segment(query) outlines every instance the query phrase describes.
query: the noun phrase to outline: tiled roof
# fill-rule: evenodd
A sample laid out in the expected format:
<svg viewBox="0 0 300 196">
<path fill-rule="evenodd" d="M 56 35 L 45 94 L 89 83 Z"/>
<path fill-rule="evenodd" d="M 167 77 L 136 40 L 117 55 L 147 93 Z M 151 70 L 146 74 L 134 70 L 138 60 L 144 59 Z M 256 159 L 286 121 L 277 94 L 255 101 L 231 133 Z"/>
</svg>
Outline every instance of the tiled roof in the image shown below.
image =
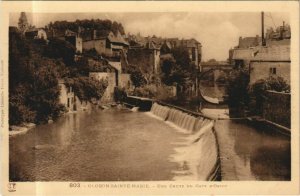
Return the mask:
<svg viewBox="0 0 300 196">
<path fill-rule="evenodd" d="M 118 31 L 117 35 L 114 35 L 113 32 L 109 32 L 108 36 L 107 37 L 110 41 L 111 42 L 115 43 L 119 43 L 127 45 L 129 45 L 129 43 L 123 38 L 119 32 Z"/>
</svg>

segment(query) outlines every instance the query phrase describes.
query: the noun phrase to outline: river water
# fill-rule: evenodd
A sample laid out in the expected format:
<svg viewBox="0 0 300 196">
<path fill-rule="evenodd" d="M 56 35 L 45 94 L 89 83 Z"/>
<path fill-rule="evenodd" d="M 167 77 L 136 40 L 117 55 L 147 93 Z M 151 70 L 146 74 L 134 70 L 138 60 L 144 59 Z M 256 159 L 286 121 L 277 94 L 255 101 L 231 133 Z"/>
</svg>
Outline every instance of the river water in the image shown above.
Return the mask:
<svg viewBox="0 0 300 196">
<path fill-rule="evenodd" d="M 176 131 L 162 121 L 151 117 L 143 113 L 126 110 L 109 109 L 107 110 L 93 110 L 88 113 L 86 112 L 68 114 L 52 124 L 40 125 L 25 134 L 10 139 L 10 179 L 14 181 L 115 181 L 119 180 L 126 181 L 153 180 L 170 180 L 174 177 L 173 170 L 178 170 L 178 164 L 169 160 L 169 156 L 174 154 L 174 149 L 179 146 L 175 144 L 185 135 Z"/>
<path fill-rule="evenodd" d="M 105 110 L 94 109 L 88 112 L 80 112 L 66 115 L 52 124 L 40 125 L 25 134 L 10 138 L 9 162 L 10 170 L 10 180 L 15 181 L 103 181 L 176 180 L 182 180 L 178 171 L 183 170 L 182 165 L 169 157 L 173 157 L 182 142 L 187 136 L 183 133 L 179 132 L 161 120 L 151 117 L 145 113 L 112 108 Z M 222 180 L 290 180 L 290 138 L 269 131 L 256 129 L 242 122 L 225 120 L 216 122 L 216 131 L 218 138 L 221 163 Z"/>
</svg>

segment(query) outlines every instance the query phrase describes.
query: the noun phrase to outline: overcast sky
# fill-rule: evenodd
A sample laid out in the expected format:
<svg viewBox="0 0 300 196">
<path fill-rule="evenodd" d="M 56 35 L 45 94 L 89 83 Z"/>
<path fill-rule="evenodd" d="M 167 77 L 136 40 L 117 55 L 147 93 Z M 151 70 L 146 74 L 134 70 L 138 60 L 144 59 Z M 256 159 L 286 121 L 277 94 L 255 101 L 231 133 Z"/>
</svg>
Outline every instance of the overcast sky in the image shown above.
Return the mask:
<svg viewBox="0 0 300 196">
<path fill-rule="evenodd" d="M 132 35 L 139 32 L 144 36 L 153 35 L 165 37 L 194 38 L 201 42 L 203 53 L 203 60 L 214 58 L 218 60 L 226 60 L 228 57 L 228 50 L 237 45 L 239 37 L 261 35 L 261 15 L 259 12 L 245 13 L 241 13 L 237 12 L 233 13 L 206 13 L 202 12 L 180 13 L 171 13 L 103 13 L 69 14 L 56 13 L 46 14 L 34 14 L 26 13 L 29 21 L 33 25 L 37 27 L 43 27 L 52 21 L 61 20 L 74 21 L 77 19 L 108 19 L 123 23 L 126 33 L 130 32 Z M 283 21 L 289 23 L 289 13 L 273 13 L 267 12 L 265 15 L 265 28 L 277 26 L 281 25 Z M 20 13 L 12 13 L 10 19 L 10 26 L 17 26 L 18 20 Z"/>
</svg>

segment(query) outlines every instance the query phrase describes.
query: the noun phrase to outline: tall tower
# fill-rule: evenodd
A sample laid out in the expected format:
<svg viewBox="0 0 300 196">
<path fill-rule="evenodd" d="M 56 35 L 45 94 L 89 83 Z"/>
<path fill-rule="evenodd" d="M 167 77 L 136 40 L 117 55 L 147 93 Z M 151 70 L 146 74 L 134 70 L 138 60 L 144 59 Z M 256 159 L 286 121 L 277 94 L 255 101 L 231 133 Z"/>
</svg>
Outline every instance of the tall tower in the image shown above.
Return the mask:
<svg viewBox="0 0 300 196">
<path fill-rule="evenodd" d="M 26 14 L 25 12 L 21 12 L 19 20 L 18 25 L 19 30 L 24 33 L 25 31 L 28 27 L 29 26 Z"/>
</svg>

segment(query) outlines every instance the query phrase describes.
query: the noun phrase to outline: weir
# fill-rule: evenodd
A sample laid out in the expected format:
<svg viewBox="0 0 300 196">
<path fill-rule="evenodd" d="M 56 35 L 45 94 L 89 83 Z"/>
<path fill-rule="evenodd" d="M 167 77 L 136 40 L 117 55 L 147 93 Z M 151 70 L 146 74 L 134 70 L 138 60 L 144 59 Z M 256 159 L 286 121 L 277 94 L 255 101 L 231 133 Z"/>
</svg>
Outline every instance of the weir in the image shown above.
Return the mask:
<svg viewBox="0 0 300 196">
<path fill-rule="evenodd" d="M 184 141 L 180 143 L 180 147 L 175 149 L 176 153 L 170 157 L 170 160 L 181 164 L 181 170 L 173 172 L 177 175 L 174 180 L 206 180 L 210 181 L 217 180 L 221 180 L 220 162 L 218 144 L 214 128 L 215 120 L 211 118 L 203 116 L 198 113 L 190 112 L 184 109 L 175 106 L 165 105 L 156 102 L 151 106 L 150 114 L 162 120 L 187 136 Z"/>
</svg>

